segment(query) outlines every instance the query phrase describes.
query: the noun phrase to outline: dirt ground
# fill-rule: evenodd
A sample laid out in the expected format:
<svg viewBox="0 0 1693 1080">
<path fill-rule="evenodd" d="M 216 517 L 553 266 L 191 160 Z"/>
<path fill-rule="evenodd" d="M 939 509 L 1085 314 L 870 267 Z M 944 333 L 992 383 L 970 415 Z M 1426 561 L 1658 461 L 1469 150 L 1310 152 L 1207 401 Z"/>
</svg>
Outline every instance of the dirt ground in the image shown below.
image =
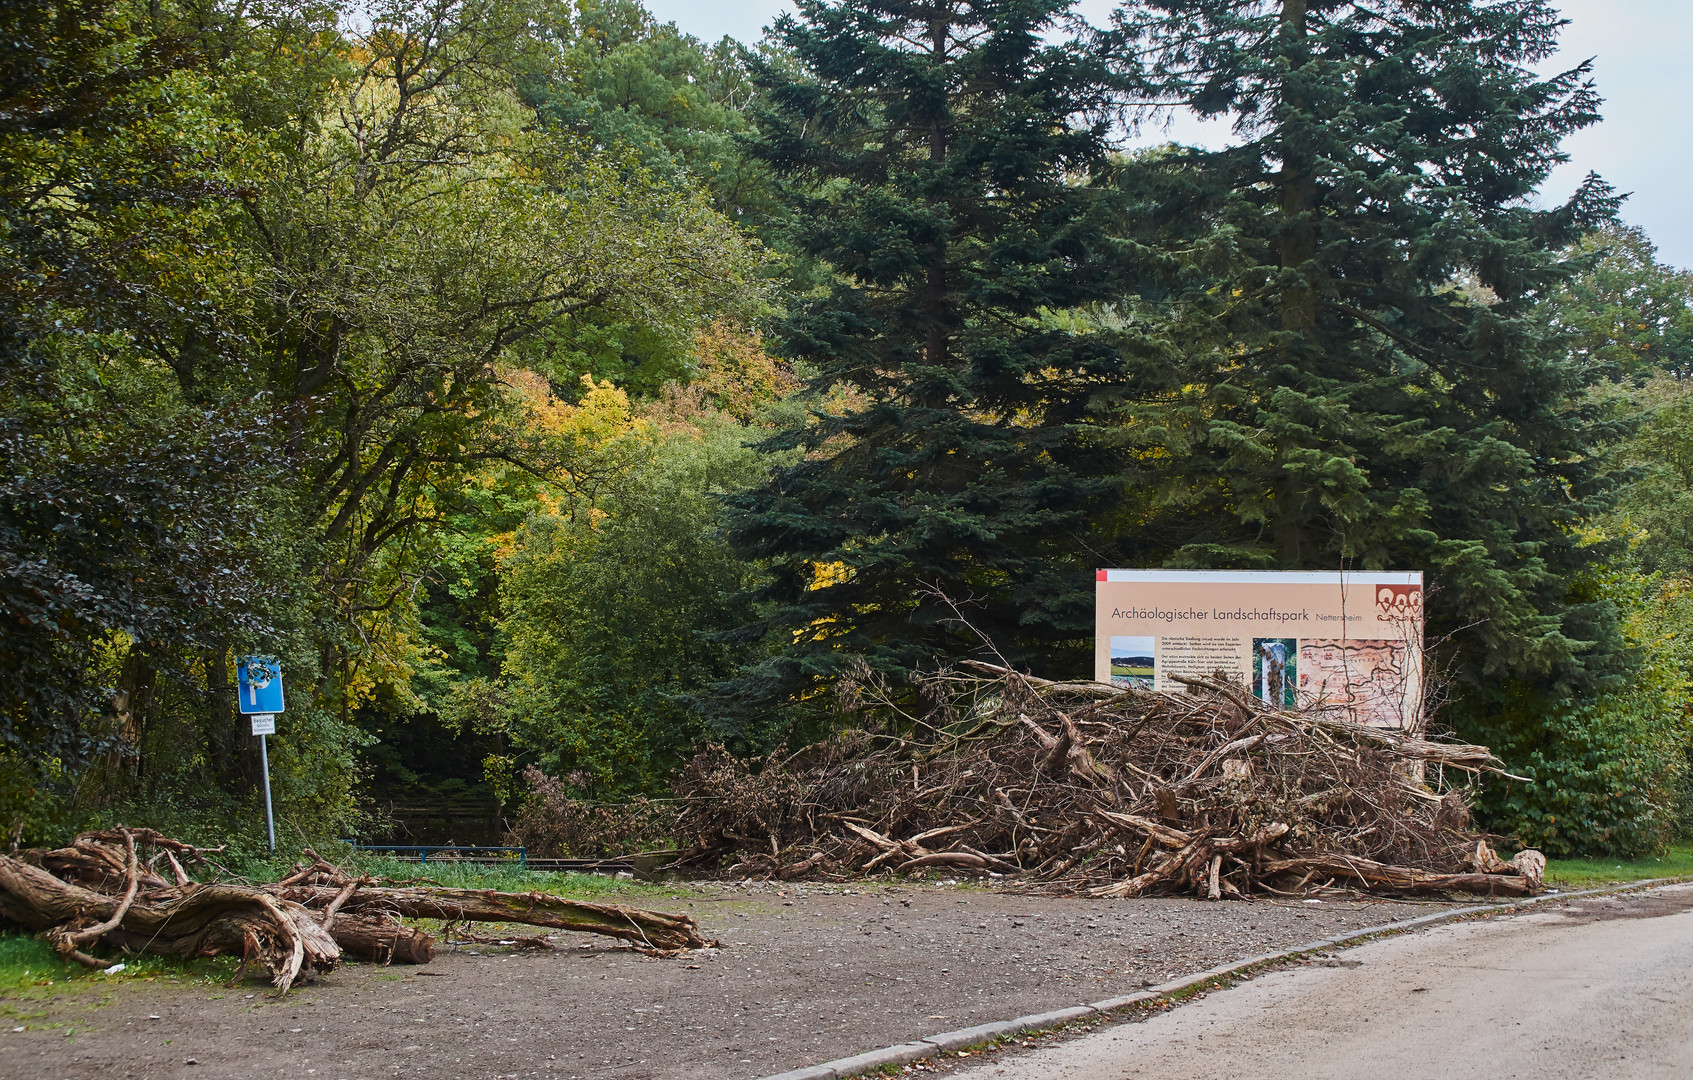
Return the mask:
<svg viewBox="0 0 1693 1080">
<path fill-rule="evenodd" d="M 132 982 L 97 985 L 50 1000 L 14 1003 L 0 1032 L 0 1076 L 9 1079 L 267 1077 L 373 1080 L 386 1077 L 462 1080 L 502 1077 L 743 1080 L 962 1027 L 1117 995 L 1236 959 L 1438 909 L 1427 903 L 1049 899 L 936 884 L 850 888 L 697 886 L 643 905 L 690 912 L 724 948 L 678 959 L 653 959 L 580 935 L 558 934 L 556 951 L 517 951 L 485 946 L 447 947 L 426 967 L 351 965 L 275 1001 L 258 982 L 231 988 Z"/>
</svg>

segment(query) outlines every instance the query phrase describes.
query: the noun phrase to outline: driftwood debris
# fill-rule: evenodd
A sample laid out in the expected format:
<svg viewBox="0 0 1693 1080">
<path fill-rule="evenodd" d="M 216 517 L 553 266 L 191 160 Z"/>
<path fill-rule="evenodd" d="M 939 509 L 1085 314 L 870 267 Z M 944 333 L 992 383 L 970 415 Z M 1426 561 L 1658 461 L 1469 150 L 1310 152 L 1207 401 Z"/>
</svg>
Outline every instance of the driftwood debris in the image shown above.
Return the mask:
<svg viewBox="0 0 1693 1080">
<path fill-rule="evenodd" d="M 700 757 L 687 769 L 673 835 L 693 841 L 678 864 L 724 865 L 736 875 L 842 877 L 930 868 L 987 874 L 1028 889 L 1109 897 L 1178 893 L 1217 899 L 1347 889 L 1383 894 L 1526 894 L 1539 887 L 1545 859 L 1529 850 L 1507 863 L 1469 826 L 1468 795 L 1483 774 L 1503 772 L 1487 748 L 1360 724 L 1326 712 L 1276 709 L 1224 680 L 1193 679 L 1183 695 L 1091 683 L 1052 683 L 986 663 L 929 676 L 919 687 L 928 706 L 916 711 L 864 674 L 845 696 L 859 727 L 798 751 L 756 763 L 740 762 L 720 750 Z"/>
<path fill-rule="evenodd" d="M 112 963 L 93 954 L 94 947 L 185 957 L 231 955 L 267 970 L 279 993 L 334 969 L 344 953 L 375 962 L 428 963 L 434 956 L 435 936 L 403 919 L 514 923 L 611 936 L 657 956 L 710 945 L 691 917 L 566 899 L 542 893 L 513 893 L 386 882 L 348 874 L 309 851 L 313 863 L 274 883 L 193 880 L 188 868 L 216 868 L 206 852 L 146 829 L 118 829 L 82 834 L 65 848 L 0 855 L 0 921 L 40 933 L 67 960 L 98 968 Z"/>
</svg>

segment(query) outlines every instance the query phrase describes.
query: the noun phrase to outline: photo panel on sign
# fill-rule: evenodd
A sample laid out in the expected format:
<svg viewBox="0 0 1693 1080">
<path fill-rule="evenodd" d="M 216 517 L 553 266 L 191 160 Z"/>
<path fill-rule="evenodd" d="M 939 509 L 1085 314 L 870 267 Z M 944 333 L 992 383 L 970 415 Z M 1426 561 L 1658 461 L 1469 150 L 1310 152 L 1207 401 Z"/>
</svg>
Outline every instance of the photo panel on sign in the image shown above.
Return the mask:
<svg viewBox="0 0 1693 1080">
<path fill-rule="evenodd" d="M 1276 708 L 1288 708 L 1297 706 L 1297 684 L 1298 640 L 1289 638 L 1254 638 L 1253 643 L 1253 694 Z"/>
<path fill-rule="evenodd" d="M 1149 636 L 1112 636 L 1111 641 L 1111 680 L 1114 684 L 1152 689 L 1156 663 L 1156 638 Z"/>
</svg>

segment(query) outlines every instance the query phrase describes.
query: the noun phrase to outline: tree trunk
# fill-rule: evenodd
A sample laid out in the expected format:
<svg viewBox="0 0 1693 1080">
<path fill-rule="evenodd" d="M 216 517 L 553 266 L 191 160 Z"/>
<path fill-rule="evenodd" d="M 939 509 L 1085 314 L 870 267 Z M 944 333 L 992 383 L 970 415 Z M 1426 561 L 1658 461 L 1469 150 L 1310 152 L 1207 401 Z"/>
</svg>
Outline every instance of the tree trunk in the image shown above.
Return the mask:
<svg viewBox="0 0 1693 1080">
<path fill-rule="evenodd" d="M 419 928 L 407 927 L 387 917 L 378 915 L 336 915 L 329 927 L 330 936 L 343 951 L 367 961 L 381 963 L 427 964 L 434 958 L 434 936 Z"/>
<path fill-rule="evenodd" d="M 342 910 L 354 914 L 386 912 L 406 917 L 461 921 L 516 923 L 613 936 L 660 952 L 709 946 L 692 917 L 571 900 L 542 893 L 516 893 L 420 886 L 404 888 L 361 887 L 346 900 Z M 277 894 L 311 908 L 329 905 L 340 890 L 322 886 L 303 885 L 279 888 Z"/>
</svg>

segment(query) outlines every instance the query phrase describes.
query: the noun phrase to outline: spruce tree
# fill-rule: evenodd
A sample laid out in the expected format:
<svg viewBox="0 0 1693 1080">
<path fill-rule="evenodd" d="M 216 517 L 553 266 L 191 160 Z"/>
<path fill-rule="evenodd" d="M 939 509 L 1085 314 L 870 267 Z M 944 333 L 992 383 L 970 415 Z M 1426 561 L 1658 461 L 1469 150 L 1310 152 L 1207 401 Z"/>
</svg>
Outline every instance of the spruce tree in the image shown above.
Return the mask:
<svg viewBox="0 0 1693 1080">
<path fill-rule="evenodd" d="M 773 241 L 814 277 L 779 329 L 785 353 L 816 372 L 819 390 L 836 389 L 836 404 L 775 440 L 769 449 L 804 452 L 765 487 L 739 499 L 738 544 L 770 566 L 768 629 L 788 648 L 725 690 L 756 703 L 801 694 L 857 655 L 881 670 L 902 672 L 973 646 L 947 602 L 952 601 L 1014 660 L 1086 644 L 1091 624 L 1091 558 L 1085 552 L 1086 506 L 1115 485 L 1110 455 L 1079 436 L 1090 385 L 1122 381 L 1122 357 L 1103 336 L 1076 333 L 1057 313 L 1121 296 L 1120 191 L 1111 184 L 1113 122 L 1126 81 L 1089 28 L 1069 17 L 1069 0 L 804 0 L 773 27 L 782 52 L 758 73 L 765 102 L 757 151 L 781 180 L 790 210 Z"/>
<path fill-rule="evenodd" d="M 1543 302 L 1579 268 L 1567 245 L 1613 217 L 1618 200 L 1592 175 L 1565 204 L 1538 208 L 1535 193 L 1563 156 L 1560 140 L 1599 119 L 1586 65 L 1546 78 L 1532 69 L 1554 51 L 1561 20 L 1541 0 L 1152 0 L 1120 12 L 1116 25 L 1142 56 L 1154 100 L 1231 122 L 1231 145 L 1212 151 L 1175 149 L 1142 157 L 1127 182 L 1140 198 L 1139 225 L 1180 269 L 1156 313 L 1187 364 L 1181 394 L 1150 406 L 1128 386 L 1117 412 L 1124 433 L 1161 463 L 1139 479 L 1158 492 L 1158 509 L 1119 537 L 1115 555 L 1173 565 L 1284 568 L 1422 568 L 1431 574 L 1431 635 L 1454 635 L 1449 664 L 1479 708 L 1481 686 L 1537 698 L 1601 684 L 1619 669 L 1614 613 L 1595 593 L 1591 569 L 1605 551 L 1588 525 L 1610 500 L 1602 449 L 1618 432 L 1588 392 L 1606 366 L 1570 346 Z"/>
</svg>

